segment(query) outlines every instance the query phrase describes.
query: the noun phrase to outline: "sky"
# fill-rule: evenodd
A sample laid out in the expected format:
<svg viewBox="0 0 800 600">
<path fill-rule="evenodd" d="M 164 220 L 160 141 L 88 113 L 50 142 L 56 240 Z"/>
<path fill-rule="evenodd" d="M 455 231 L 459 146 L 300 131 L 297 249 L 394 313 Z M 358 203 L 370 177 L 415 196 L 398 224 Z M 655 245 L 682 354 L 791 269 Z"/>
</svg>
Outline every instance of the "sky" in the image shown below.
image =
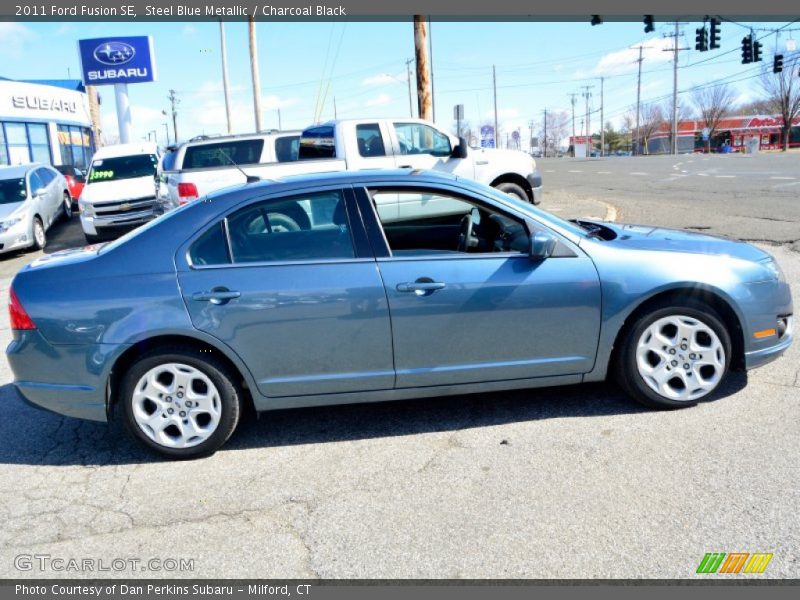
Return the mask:
<svg viewBox="0 0 800 600">
<path fill-rule="evenodd" d="M 641 89 L 642 102 L 671 102 L 673 71 L 673 24 L 657 23 L 655 32 L 645 35 L 641 22 L 609 22 L 593 27 L 587 22 L 432 22 L 431 29 L 435 121 L 442 127 L 454 129 L 453 106 L 463 103 L 467 122 L 475 128 L 493 121 L 492 65 L 496 67 L 498 119 L 502 136 L 517 129 L 526 140 L 533 120 L 535 136 L 539 131 L 544 110 L 571 113 L 570 94 L 575 93 L 577 134 L 586 111 L 585 86 L 588 86 L 591 130 L 599 131 L 602 76 L 604 119 L 619 128 L 636 99 L 638 45 L 645 45 Z M 334 100 L 338 117 L 404 117 L 410 115 L 406 61 L 414 56 L 413 24 L 409 21 L 379 22 L 258 22 L 257 33 L 264 128 L 277 128 L 279 109 L 282 129 L 299 129 L 334 117 Z M 226 129 L 221 70 L 219 24 L 214 22 L 114 23 L 42 23 L 0 22 L 0 76 L 16 79 L 80 78 L 77 39 L 122 35 L 153 35 L 157 65 L 158 81 L 129 86 L 135 138 L 154 130 L 163 144 L 169 89 L 175 89 L 178 99 L 178 135 L 182 139 L 201 134 L 223 133 Z M 683 25 L 679 56 L 679 91 L 719 81 L 730 82 L 742 103 L 759 98 L 756 75 L 763 66 L 771 67 L 777 37 L 763 30 L 783 28 L 776 45 L 788 58 L 800 34 L 800 23 L 722 23 L 720 49 L 703 53 L 694 50 L 696 21 Z M 255 127 L 246 22 L 225 23 L 234 132 L 252 132 Z M 757 65 L 740 65 L 740 43 L 750 27 L 756 28 L 755 36 L 764 37 L 764 62 Z M 103 132 L 110 141 L 118 134 L 112 87 L 100 87 Z M 681 105 L 691 103 L 690 91 L 678 96 Z M 412 106 L 416 116 L 416 94 Z"/>
</svg>

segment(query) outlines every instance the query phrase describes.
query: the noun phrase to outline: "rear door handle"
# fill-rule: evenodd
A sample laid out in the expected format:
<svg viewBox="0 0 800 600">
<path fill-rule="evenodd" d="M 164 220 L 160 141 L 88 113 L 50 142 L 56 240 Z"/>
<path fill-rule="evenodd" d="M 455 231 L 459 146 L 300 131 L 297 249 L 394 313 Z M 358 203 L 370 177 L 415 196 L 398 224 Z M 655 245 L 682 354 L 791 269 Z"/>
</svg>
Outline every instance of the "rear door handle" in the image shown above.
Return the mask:
<svg viewBox="0 0 800 600">
<path fill-rule="evenodd" d="M 241 293 L 237 291 L 232 291 L 223 287 L 218 287 L 209 291 L 197 292 L 192 295 L 192 299 L 196 301 L 207 301 L 219 305 L 224 304 L 232 300 L 240 297 Z"/>
<path fill-rule="evenodd" d="M 415 282 L 406 282 L 397 284 L 396 288 L 398 292 L 412 292 L 418 295 L 428 295 L 438 290 L 446 289 L 446 285 L 444 282 L 426 281 L 417 281 Z"/>
</svg>

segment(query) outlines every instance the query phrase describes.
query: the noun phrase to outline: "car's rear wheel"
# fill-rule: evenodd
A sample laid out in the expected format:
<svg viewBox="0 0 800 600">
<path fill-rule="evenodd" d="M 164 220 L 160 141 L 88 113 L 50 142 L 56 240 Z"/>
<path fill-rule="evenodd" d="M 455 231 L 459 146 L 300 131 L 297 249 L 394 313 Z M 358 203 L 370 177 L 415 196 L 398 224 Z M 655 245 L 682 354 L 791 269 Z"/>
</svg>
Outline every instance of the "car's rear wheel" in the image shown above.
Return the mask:
<svg viewBox="0 0 800 600">
<path fill-rule="evenodd" d="M 529 202 L 530 199 L 525 191 L 522 187 L 518 185 L 513 183 L 508 182 L 506 183 L 502 183 L 495 186 L 498 190 L 510 195 L 514 196 L 525 202 Z"/>
<path fill-rule="evenodd" d="M 68 192 L 64 192 L 63 199 L 63 213 L 65 220 L 69 221 L 72 217 L 73 213 L 73 205 L 71 196 Z"/>
<path fill-rule="evenodd" d="M 34 251 L 43 249 L 46 243 L 46 235 L 42 220 L 39 216 L 35 216 L 33 222 L 32 228 L 33 246 Z"/>
<path fill-rule="evenodd" d="M 123 377 L 120 387 L 121 412 L 125 427 L 132 436 L 152 450 L 170 458 L 187 459 L 211 455 L 222 446 L 236 428 L 240 413 L 240 393 L 235 383 L 236 379 L 225 364 L 210 354 L 189 348 L 173 348 L 149 352 L 130 367 Z"/>
<path fill-rule="evenodd" d="M 712 308 L 698 301 L 686 300 L 666 303 L 638 317 L 624 335 L 616 367 L 616 379 L 627 393 L 642 404 L 655 408 L 677 408 L 695 405 L 700 400 L 708 397 L 717 390 L 726 377 L 732 357 L 732 346 L 730 336 L 721 318 Z"/>
</svg>

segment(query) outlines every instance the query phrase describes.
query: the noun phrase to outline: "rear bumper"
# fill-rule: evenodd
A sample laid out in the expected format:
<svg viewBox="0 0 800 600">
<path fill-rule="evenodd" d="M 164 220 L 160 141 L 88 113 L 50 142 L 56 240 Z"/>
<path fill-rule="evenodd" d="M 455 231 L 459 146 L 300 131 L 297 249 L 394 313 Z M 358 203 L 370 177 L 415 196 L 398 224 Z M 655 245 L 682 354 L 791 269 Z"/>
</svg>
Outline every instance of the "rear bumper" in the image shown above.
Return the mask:
<svg viewBox="0 0 800 600">
<path fill-rule="evenodd" d="M 118 349 L 116 345 L 101 344 L 91 345 L 52 345 L 36 330 L 24 331 L 14 331 L 14 338 L 6 349 L 6 355 L 14 376 L 14 384 L 25 400 L 39 407 L 67 416 L 103 422 L 107 420 L 105 384 L 106 379 L 105 368 L 110 353 Z"/>
</svg>

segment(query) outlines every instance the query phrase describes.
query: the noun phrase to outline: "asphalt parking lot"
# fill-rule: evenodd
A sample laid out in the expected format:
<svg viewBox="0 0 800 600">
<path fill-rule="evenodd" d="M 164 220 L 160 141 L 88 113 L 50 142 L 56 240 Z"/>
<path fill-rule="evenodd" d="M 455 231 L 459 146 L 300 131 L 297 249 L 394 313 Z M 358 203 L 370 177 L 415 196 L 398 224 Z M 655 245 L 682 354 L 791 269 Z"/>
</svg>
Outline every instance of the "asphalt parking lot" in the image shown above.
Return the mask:
<svg viewBox="0 0 800 600">
<path fill-rule="evenodd" d="M 246 419 L 225 447 L 210 459 L 180 463 L 163 462 L 139 449 L 114 427 L 66 418 L 29 408 L 14 395 L 7 363 L 0 364 L 0 522 L 0 577 L 112 576 L 434 578 L 694 578 L 705 552 L 770 552 L 775 555 L 762 577 L 797 578 L 800 573 L 800 450 L 800 345 L 795 344 L 782 359 L 750 374 L 734 376 L 720 398 L 683 411 L 655 412 L 639 407 L 609 383 L 411 402 L 283 411 Z M 755 240 L 776 256 L 800 299 L 800 186 L 800 154 L 745 157 L 654 157 L 587 160 L 551 159 L 541 163 L 547 189 L 544 206 L 563 216 L 594 216 L 695 228 Z M 33 554 L 64 558 L 193 559 L 193 570 L 156 572 L 139 567 L 99 573 L 18 570 L 15 557 Z M 35 254 L 0 257 L 0 291 L 5 299 L 12 274 Z M 52 230 L 46 252 L 81 241 L 75 221 Z M 1 315 L 0 341 L 5 345 L 10 336 L 6 314 Z"/>
</svg>

